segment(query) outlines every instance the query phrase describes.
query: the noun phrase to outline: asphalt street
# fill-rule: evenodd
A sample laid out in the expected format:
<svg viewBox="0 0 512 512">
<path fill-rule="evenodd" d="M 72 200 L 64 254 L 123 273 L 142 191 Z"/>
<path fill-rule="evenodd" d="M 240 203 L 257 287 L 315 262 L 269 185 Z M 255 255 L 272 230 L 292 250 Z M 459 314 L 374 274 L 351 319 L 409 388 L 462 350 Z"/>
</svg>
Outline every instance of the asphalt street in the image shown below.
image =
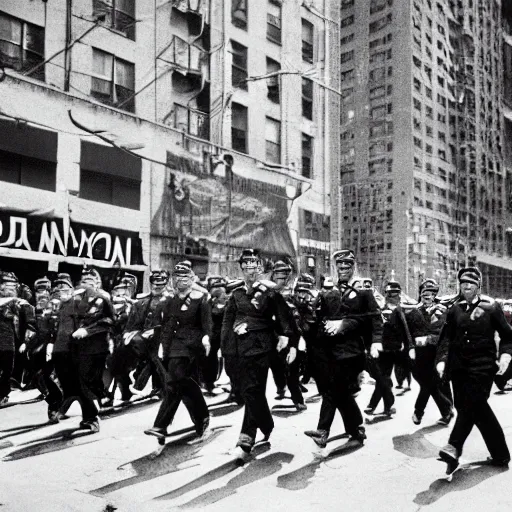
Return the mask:
<svg viewBox="0 0 512 512">
<path fill-rule="evenodd" d="M 202 445 L 187 444 L 194 435 L 186 433 L 169 438 L 163 452 L 155 459 L 151 455 L 158 447 L 156 439 L 144 435 L 143 430 L 151 426 L 159 405 L 158 401 L 143 401 L 103 416 L 100 433 L 85 436 L 73 431 L 80 421 L 80 409 L 75 403 L 69 411 L 70 418 L 57 425 L 46 425 L 46 403 L 30 401 L 38 392 L 12 392 L 10 400 L 27 402 L 0 410 L 0 512 L 15 511 L 147 512 L 192 509 L 219 511 L 394 511 L 512 511 L 512 472 L 485 464 L 488 453 L 477 429 L 470 435 L 463 457 L 464 466 L 449 483 L 444 476 L 445 465 L 436 460 L 438 450 L 448 441 L 449 428 L 435 424 L 440 414 L 431 400 L 421 425 L 415 426 L 411 420 L 417 387 L 412 390 L 396 398 L 397 415 L 390 420 L 377 421 L 367 426 L 368 439 L 364 447 L 353 451 L 342 448 L 347 439 L 334 439 L 329 444 L 324 458 L 315 457 L 315 445 L 302 431 L 316 427 L 320 402 L 309 403 L 307 411 L 298 414 L 291 408 L 274 411 L 275 427 L 270 446 L 260 446 L 253 460 L 242 467 L 236 466 L 230 453 L 236 442 L 242 418 L 242 409 L 232 405 L 212 409 L 213 435 Z M 512 397 L 510 393 L 503 395 L 492 394 L 490 401 L 512 446 Z M 172 432 L 192 425 L 186 411 L 181 405 Z M 367 403 L 374 386 L 365 383 L 358 399 L 363 408 Z M 267 390 L 271 405 L 290 403 L 274 401 L 275 387 L 270 382 Z M 337 416 L 331 436 L 343 433 L 342 422 Z M 225 394 L 206 400 L 211 404 L 221 401 Z M 315 384 L 309 384 L 309 397 L 316 393 Z"/>
</svg>

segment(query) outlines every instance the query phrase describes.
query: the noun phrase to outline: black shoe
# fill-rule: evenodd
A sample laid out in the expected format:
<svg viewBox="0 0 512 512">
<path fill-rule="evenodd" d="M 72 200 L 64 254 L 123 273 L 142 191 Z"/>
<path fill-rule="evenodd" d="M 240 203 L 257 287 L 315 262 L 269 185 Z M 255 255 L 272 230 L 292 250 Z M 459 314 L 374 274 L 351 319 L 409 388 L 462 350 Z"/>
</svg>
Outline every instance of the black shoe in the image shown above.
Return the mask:
<svg viewBox="0 0 512 512">
<path fill-rule="evenodd" d="M 412 420 L 415 425 L 419 425 L 420 424 L 422 420 L 422 416 L 415 412 L 412 417 Z"/>
<path fill-rule="evenodd" d="M 309 391 L 307 387 L 302 384 L 299 384 L 300 389 L 302 393 L 307 393 Z"/>
<path fill-rule="evenodd" d="M 364 445 L 364 442 L 367 438 L 364 427 L 359 427 L 357 432 L 351 435 L 350 436 L 348 442 L 356 442 L 360 444 L 361 446 Z"/>
<path fill-rule="evenodd" d="M 441 417 L 437 422 L 438 424 L 443 425 L 449 425 L 449 424 L 455 415 L 453 411 L 450 411 L 450 413 L 446 415 Z"/>
<path fill-rule="evenodd" d="M 166 435 L 166 429 L 162 428 L 154 427 L 144 431 L 145 434 L 157 437 L 159 439 L 165 439 Z"/>
<path fill-rule="evenodd" d="M 277 400 L 281 400 L 285 398 L 285 394 L 286 390 L 284 389 L 278 389 L 277 392 L 275 399 Z"/>
<path fill-rule="evenodd" d="M 307 431 L 303 432 L 309 437 L 316 443 L 318 447 L 323 448 L 327 447 L 327 441 L 329 433 L 328 431 L 324 430 L 313 430 L 309 431 Z"/>
<path fill-rule="evenodd" d="M 499 458 L 488 457 L 487 461 L 490 465 L 498 467 L 508 467 L 510 462 L 510 458 L 499 459 Z"/>
<path fill-rule="evenodd" d="M 460 456 L 457 450 L 453 445 L 448 444 L 440 450 L 439 455 L 440 459 L 446 463 L 452 465 L 457 465 Z"/>
<path fill-rule="evenodd" d="M 89 430 L 94 433 L 98 433 L 100 429 L 98 420 L 88 420 L 84 421 L 80 421 L 80 428 L 87 430 Z"/>
<path fill-rule="evenodd" d="M 51 410 L 49 408 L 48 413 L 49 424 L 55 424 L 59 423 L 59 411 Z"/>
<path fill-rule="evenodd" d="M 394 387 L 397 389 L 403 389 L 403 385 L 401 384 L 399 384 Z"/>
<path fill-rule="evenodd" d="M 394 407 L 384 408 L 384 414 L 390 417 L 396 414 L 396 408 Z"/>
</svg>

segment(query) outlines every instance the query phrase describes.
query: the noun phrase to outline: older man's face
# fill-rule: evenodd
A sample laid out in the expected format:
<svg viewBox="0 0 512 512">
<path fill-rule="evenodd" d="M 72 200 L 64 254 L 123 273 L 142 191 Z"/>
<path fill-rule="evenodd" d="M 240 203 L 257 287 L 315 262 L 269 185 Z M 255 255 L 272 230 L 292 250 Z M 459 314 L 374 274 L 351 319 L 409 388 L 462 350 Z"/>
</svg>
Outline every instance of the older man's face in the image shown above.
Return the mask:
<svg viewBox="0 0 512 512">
<path fill-rule="evenodd" d="M 352 277 L 354 273 L 355 268 L 353 263 L 346 261 L 341 261 L 336 262 L 336 267 L 338 275 L 339 280 L 344 282 L 348 282 Z"/>
<path fill-rule="evenodd" d="M 460 288 L 462 295 L 467 302 L 472 302 L 475 297 L 477 296 L 479 289 L 478 285 L 474 283 L 466 282 L 461 282 L 460 284 Z"/>
</svg>

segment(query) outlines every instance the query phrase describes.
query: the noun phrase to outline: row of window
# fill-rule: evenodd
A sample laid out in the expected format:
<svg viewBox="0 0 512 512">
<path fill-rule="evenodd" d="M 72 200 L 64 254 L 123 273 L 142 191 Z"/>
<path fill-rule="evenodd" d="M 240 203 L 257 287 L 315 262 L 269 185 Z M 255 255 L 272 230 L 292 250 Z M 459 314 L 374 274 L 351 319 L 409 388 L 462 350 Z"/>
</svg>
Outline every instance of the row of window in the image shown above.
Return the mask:
<svg viewBox="0 0 512 512">
<path fill-rule="evenodd" d="M 268 0 L 267 25 L 267 39 L 276 44 L 280 45 L 282 36 L 281 27 L 282 22 L 281 3 L 279 0 Z M 304 61 L 311 63 L 314 61 L 314 25 L 306 19 L 302 19 L 302 57 Z M 231 16 L 232 24 L 238 28 L 247 31 L 249 15 L 248 8 L 248 0 L 232 0 Z"/>
<path fill-rule="evenodd" d="M 232 103 L 232 148 L 242 153 L 249 153 L 248 140 L 249 140 L 248 127 L 248 108 L 238 103 Z M 281 122 L 270 117 L 266 117 L 265 124 L 266 161 L 270 163 L 275 163 L 279 164 L 281 161 Z M 314 138 L 302 132 L 302 150 L 301 154 L 302 166 L 302 175 L 308 178 L 312 178 L 313 172 L 312 166 L 313 160 L 313 148 Z"/>
</svg>

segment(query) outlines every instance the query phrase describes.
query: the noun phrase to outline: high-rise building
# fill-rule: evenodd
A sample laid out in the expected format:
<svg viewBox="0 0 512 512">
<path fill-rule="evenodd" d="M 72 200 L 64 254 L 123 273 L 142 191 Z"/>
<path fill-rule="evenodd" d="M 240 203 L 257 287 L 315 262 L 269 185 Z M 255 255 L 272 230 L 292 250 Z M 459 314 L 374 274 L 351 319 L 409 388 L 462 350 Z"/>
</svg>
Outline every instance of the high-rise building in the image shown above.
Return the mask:
<svg viewBox="0 0 512 512">
<path fill-rule="evenodd" d="M 482 266 L 484 273 L 484 287 L 488 292 L 502 294 L 505 275 L 510 279 L 506 261 L 507 194 L 506 189 L 508 171 L 505 164 L 502 101 L 504 81 L 503 76 L 502 38 L 498 38 L 502 19 L 500 2 L 492 0 L 412 0 L 405 2 L 389 0 L 372 0 L 365 2 L 341 0 L 340 73 L 343 98 L 341 121 L 341 171 L 332 175 L 333 191 L 338 206 L 333 206 L 332 241 L 357 250 L 361 274 L 370 274 L 380 286 L 394 275 L 413 295 L 424 277 L 436 277 L 447 292 L 456 290 L 456 273 L 460 266 L 473 263 Z"/>
<path fill-rule="evenodd" d="M 137 0 L 2 0 L 0 6 L 0 180 L 2 189 L 0 219 L 0 270 L 32 269 L 27 281 L 48 272 L 69 271 L 76 274 L 85 261 L 113 275 L 119 267 L 141 273 L 148 267 L 168 267 L 182 258 L 190 259 L 201 278 L 206 272 L 233 275 L 237 270 L 237 257 L 242 247 L 256 246 L 267 259 L 290 258 L 300 269 L 321 273 L 327 271 L 330 240 L 330 169 L 337 161 L 330 155 L 333 119 L 327 114 L 338 78 L 330 79 L 332 65 L 331 42 L 338 39 L 338 25 L 328 16 L 329 2 L 281 2 L 277 0 L 180 0 L 152 2 Z"/>
</svg>

